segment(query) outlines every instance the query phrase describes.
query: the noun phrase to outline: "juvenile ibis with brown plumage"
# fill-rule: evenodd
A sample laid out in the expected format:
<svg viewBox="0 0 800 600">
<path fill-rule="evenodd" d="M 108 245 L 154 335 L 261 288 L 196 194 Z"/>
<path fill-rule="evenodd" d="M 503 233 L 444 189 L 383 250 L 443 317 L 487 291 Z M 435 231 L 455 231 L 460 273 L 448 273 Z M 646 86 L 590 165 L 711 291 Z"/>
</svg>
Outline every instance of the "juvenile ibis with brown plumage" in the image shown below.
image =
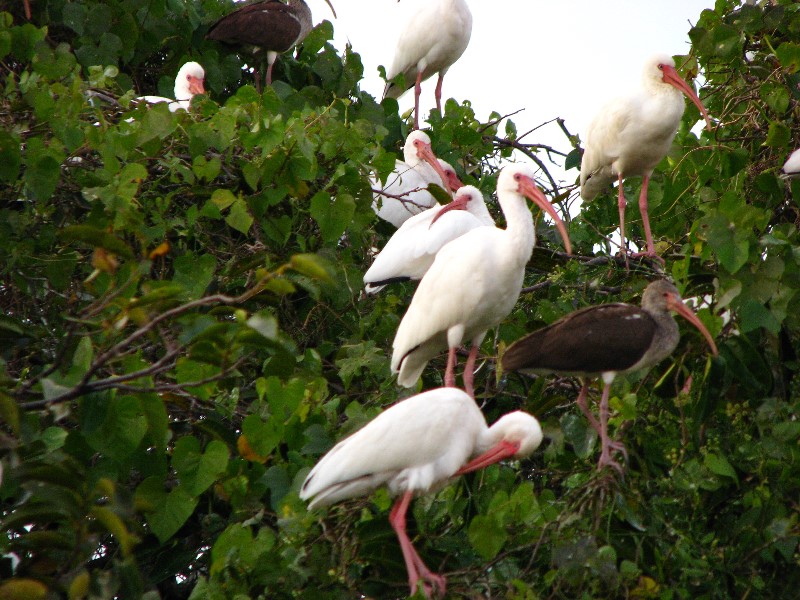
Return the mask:
<svg viewBox="0 0 800 600">
<path fill-rule="evenodd" d="M 390 283 L 421 279 L 432 264 L 438 251 L 446 244 L 469 231 L 482 226 L 494 226 L 494 222 L 486 206 L 482 192 L 473 186 L 464 186 L 459 188 L 452 202 L 443 206 L 437 205 L 406 220 L 376 256 L 374 261 L 364 276 L 365 290 L 368 294 L 374 294 Z"/>
<path fill-rule="evenodd" d="M 414 130 L 419 128 L 419 98 L 421 90 L 421 82 L 438 72 L 438 79 L 435 91 L 436 106 L 441 114 L 441 97 L 443 78 L 447 71 L 461 56 L 467 47 L 470 39 L 472 27 L 472 15 L 465 0 L 427 0 L 418 8 L 414 7 L 407 20 L 401 27 L 393 60 L 386 72 L 387 83 L 384 92 L 384 97 L 398 98 L 413 86 L 415 93 Z M 397 85 L 391 81 L 402 73 L 406 87 Z"/>
<path fill-rule="evenodd" d="M 267 61 L 266 84 L 271 85 L 273 66 L 279 54 L 289 51 L 304 40 L 313 27 L 311 11 L 304 0 L 262 0 L 244 5 L 216 21 L 209 30 L 205 38 L 230 45 L 248 48 L 253 55 L 266 51 Z M 260 91 L 260 80 L 257 70 L 253 70 L 257 87 Z M 335 18 L 336 14 L 330 0 L 325 0 L 331 9 Z"/>
<path fill-rule="evenodd" d="M 704 106 L 693 90 L 677 73 L 673 59 L 666 55 L 657 55 L 647 61 L 643 72 L 641 85 L 637 90 L 613 101 L 603 107 L 589 124 L 580 173 L 581 196 L 584 201 L 591 201 L 603 191 L 616 179 L 618 183 L 618 205 L 620 224 L 621 246 L 627 257 L 625 231 L 625 212 L 626 202 L 622 183 L 624 178 L 638 175 L 643 177 L 639 201 L 646 240 L 646 256 L 657 257 L 650 226 L 647 199 L 649 179 L 655 167 L 666 155 L 677 132 L 685 107 L 683 93 L 697 106 L 711 131 L 711 122 Z"/>
<path fill-rule="evenodd" d="M 397 535 L 407 568 L 411 595 L 415 594 L 420 583 L 426 597 L 445 595 L 446 581 L 444 577 L 430 571 L 414 548 L 406 532 L 405 515 L 413 496 L 443 487 L 452 478 L 510 458 L 526 458 L 538 448 L 543 438 L 541 427 L 535 417 L 520 411 L 506 414 L 489 428 L 476 402 L 463 391 L 453 388 L 438 388 L 411 397 L 390 407 L 355 433 L 340 442 L 323 457 L 306 477 L 300 492 L 301 499 L 310 500 L 309 508 L 333 504 L 342 500 L 367 494 L 384 485 L 392 495 L 399 496 L 391 511 L 389 520 Z"/>
<path fill-rule="evenodd" d="M 506 166 L 500 173 L 497 183 L 497 197 L 507 223 L 506 229 L 491 227 L 477 227 L 440 248 L 431 266 L 422 278 L 394 337 L 391 370 L 398 375 L 398 384 L 405 387 L 414 387 L 429 360 L 445 349 L 449 349 L 445 378 L 445 386 L 455 386 L 456 351 L 463 341 L 472 345 L 464 372 L 464 388 L 470 396 L 474 394 L 473 375 L 479 347 L 488 330 L 497 325 L 510 313 L 520 294 L 526 265 L 531 256 L 536 239 L 532 215 L 525 201 L 526 197 L 552 217 L 562 236 L 568 253 L 572 250 L 565 227 L 550 203 L 535 184 L 533 169 L 522 163 Z"/>
<path fill-rule="evenodd" d="M 625 452 L 624 445 L 609 438 L 607 430 L 609 411 L 608 405 L 611 384 L 617 375 L 652 367 L 674 351 L 679 341 L 679 327 L 670 311 L 678 313 L 698 329 L 706 339 L 714 356 L 718 355 L 716 344 L 707 329 L 698 318 L 683 302 L 676 287 L 664 279 L 649 284 L 643 293 L 641 307 L 623 303 L 612 303 L 588 307 L 569 314 L 548 326 L 529 334 L 510 345 L 501 358 L 502 370 L 541 374 L 558 373 L 581 376 L 583 383 L 577 403 L 601 439 L 601 454 L 597 468 L 608 465 L 622 472 L 622 468 L 612 455 L 613 450 Z M 588 378 L 601 376 L 605 384 L 600 402 L 599 423 L 594 417 L 587 406 Z"/>
</svg>

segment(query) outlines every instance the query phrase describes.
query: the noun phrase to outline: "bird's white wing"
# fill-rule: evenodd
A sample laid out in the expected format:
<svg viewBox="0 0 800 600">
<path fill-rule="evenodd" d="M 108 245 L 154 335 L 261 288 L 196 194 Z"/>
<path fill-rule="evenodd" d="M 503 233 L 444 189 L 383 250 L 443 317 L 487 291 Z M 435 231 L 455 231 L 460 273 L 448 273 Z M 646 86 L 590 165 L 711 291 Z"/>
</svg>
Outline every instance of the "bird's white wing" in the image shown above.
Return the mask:
<svg viewBox="0 0 800 600">
<path fill-rule="evenodd" d="M 612 170 L 612 164 L 619 156 L 621 148 L 621 140 L 625 130 L 631 119 L 631 109 L 630 102 L 625 98 L 618 98 L 607 104 L 599 111 L 590 124 L 587 130 L 587 140 L 582 159 L 580 176 L 581 182 L 581 197 L 587 201 L 594 199 L 597 195 L 606 189 L 616 176 Z"/>
<path fill-rule="evenodd" d="M 424 234 L 417 237 L 412 256 L 416 258 L 426 255 L 435 256 L 444 245 L 453 240 L 476 228 L 485 225 L 474 215 L 464 210 L 454 210 L 448 212 L 430 226 Z"/>
<path fill-rule="evenodd" d="M 327 505 L 342 499 L 362 494 L 390 481 L 402 473 L 407 482 L 414 484 L 410 489 L 427 489 L 438 479 L 449 477 L 462 465 L 471 454 L 478 433 L 485 424 L 479 409 L 463 391 L 453 388 L 439 388 L 413 397 L 392 406 L 360 430 L 339 443 L 321 459 L 307 477 L 299 495 L 304 499 L 313 498 L 311 506 Z M 421 470 L 416 476 L 407 471 Z"/>
</svg>

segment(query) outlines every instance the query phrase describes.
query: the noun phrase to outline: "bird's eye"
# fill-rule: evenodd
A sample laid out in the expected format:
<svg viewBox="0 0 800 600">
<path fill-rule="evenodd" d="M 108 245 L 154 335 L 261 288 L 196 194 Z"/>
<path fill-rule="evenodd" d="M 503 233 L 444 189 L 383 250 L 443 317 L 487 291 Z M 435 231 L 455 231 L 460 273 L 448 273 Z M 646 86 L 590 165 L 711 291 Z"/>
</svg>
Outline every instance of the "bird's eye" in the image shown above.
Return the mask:
<svg viewBox="0 0 800 600">
<path fill-rule="evenodd" d="M 662 64 L 658 64 L 658 68 L 659 70 L 663 70 L 664 65 Z"/>
<path fill-rule="evenodd" d="M 518 173 L 514 175 L 514 179 L 517 181 L 520 181 L 521 179 L 521 174 Z"/>
</svg>

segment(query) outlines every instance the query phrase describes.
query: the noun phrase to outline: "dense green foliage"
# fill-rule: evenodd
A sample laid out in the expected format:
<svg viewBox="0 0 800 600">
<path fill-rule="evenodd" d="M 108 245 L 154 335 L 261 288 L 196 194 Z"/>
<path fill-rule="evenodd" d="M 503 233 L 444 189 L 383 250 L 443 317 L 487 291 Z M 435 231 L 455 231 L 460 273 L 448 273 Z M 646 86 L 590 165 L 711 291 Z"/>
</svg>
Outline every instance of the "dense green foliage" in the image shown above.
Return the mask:
<svg viewBox="0 0 800 600">
<path fill-rule="evenodd" d="M 369 173 L 388 174 L 409 126 L 392 99 L 380 103 L 358 87 L 363 74 L 359 54 L 331 47 L 332 24 L 319 24 L 296 55 L 278 60 L 275 84 L 259 97 L 235 52 L 202 39 L 209 24 L 231 8 L 215 1 L 34 0 L 32 24 L 23 18 L 21 1 L 0 17 L 0 471 L 0 550 L 21 558 L 0 557 L 0 596 L 14 598 L 164 598 L 405 597 L 406 569 L 386 517 L 391 500 L 384 491 L 323 511 L 307 512 L 296 491 L 311 466 L 332 444 L 404 395 L 389 375 L 390 342 L 414 288 L 410 285 L 361 298 L 361 278 L 373 252 L 393 231 L 372 214 Z M 689 104 L 672 151 L 650 184 L 651 223 L 668 271 L 685 296 L 705 298 L 699 315 L 719 340 L 720 358 L 710 359 L 700 334 L 685 327 L 677 352 L 648 374 L 614 382 L 612 431 L 626 443 L 631 458 L 624 480 L 595 469 L 597 439 L 573 403 L 578 385 L 572 378 L 528 378 L 496 372 L 496 354 L 517 337 L 581 306 L 612 300 L 638 302 L 640 291 L 658 274 L 650 264 L 625 264 L 594 251 L 618 225 L 614 201 L 596 201 L 568 225 L 577 256 L 568 259 L 549 226 L 539 223 L 539 239 L 516 310 L 483 346 L 476 392 L 489 421 L 520 406 L 540 417 L 549 440 L 530 460 L 491 468 L 414 502 L 409 527 L 427 564 L 447 575 L 451 597 L 790 598 L 800 586 L 798 504 L 800 496 L 800 395 L 796 378 L 800 325 L 800 180 L 782 182 L 777 172 L 800 135 L 800 5 L 788 0 L 753 6 L 720 0 L 691 29 L 692 53 L 681 62 L 684 77 L 703 72 L 701 96 L 718 127 L 694 134 L 697 111 Z M 435 151 L 490 196 L 498 168 L 512 158 L 539 162 L 542 187 L 566 208 L 578 197 L 573 186 L 556 190 L 545 168 L 560 153 L 517 142 L 514 124 L 497 114 L 482 124 L 467 103 L 450 102 L 428 119 Z M 134 91 L 170 95 L 175 71 L 188 58 L 206 66 L 208 96 L 195 99 L 190 113 L 130 106 Z M 562 157 L 570 169 L 579 166 L 580 139 L 568 135 Z M 444 356 L 423 373 L 424 390 L 440 385 Z M 629 214 L 631 236 L 642 238 L 634 201 Z M 637 197 L 639 179 L 624 183 L 629 198 Z"/>
</svg>

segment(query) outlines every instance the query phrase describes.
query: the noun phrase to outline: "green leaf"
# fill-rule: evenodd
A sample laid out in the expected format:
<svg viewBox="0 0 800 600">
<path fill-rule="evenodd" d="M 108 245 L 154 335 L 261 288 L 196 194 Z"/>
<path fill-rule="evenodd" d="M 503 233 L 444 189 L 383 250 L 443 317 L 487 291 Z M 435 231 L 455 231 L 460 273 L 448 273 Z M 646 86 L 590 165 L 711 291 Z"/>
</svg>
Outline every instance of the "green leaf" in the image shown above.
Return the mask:
<svg viewBox="0 0 800 600">
<path fill-rule="evenodd" d="M 326 282 L 332 282 L 328 264 L 319 256 L 315 254 L 296 254 L 291 257 L 290 263 L 290 267 L 298 272 L 311 278 Z"/>
<path fill-rule="evenodd" d="M 763 145 L 774 148 L 784 148 L 789 145 L 791 138 L 791 130 L 784 123 L 778 122 L 770 122 L 766 139 Z"/>
<path fill-rule="evenodd" d="M 0 129 L 0 181 L 14 182 L 17 179 L 21 163 L 20 140 L 10 132 L 4 129 Z"/>
<path fill-rule="evenodd" d="M 768 82 L 763 84 L 759 90 L 760 97 L 776 114 L 780 115 L 784 113 L 788 108 L 790 100 L 790 92 L 785 86 L 777 83 Z"/>
<path fill-rule="evenodd" d="M 567 154 L 564 163 L 564 170 L 569 170 L 575 168 L 579 168 L 581 163 L 582 156 L 581 149 L 575 148 Z"/>
<path fill-rule="evenodd" d="M 135 493 L 135 499 L 137 506 L 146 513 L 147 521 L 152 531 L 159 539 L 162 544 L 169 539 L 179 530 L 192 514 L 197 506 L 199 500 L 181 487 L 176 488 L 167 494 L 164 488 L 164 481 L 158 477 L 149 477 L 140 484 Z"/>
<path fill-rule="evenodd" d="M 84 417 L 86 442 L 97 451 L 119 461 L 126 459 L 135 451 L 147 432 L 147 421 L 138 398 L 131 396 L 121 396 L 110 398 L 106 395 L 96 394 L 83 400 L 82 411 Z"/>
<path fill-rule="evenodd" d="M 776 50 L 777 57 L 782 66 L 791 73 L 794 73 L 800 70 L 800 44 L 789 42 L 782 42 Z"/>
<path fill-rule="evenodd" d="M 484 560 L 491 560 L 498 554 L 508 539 L 508 535 L 505 530 L 492 516 L 486 515 L 477 515 L 471 522 L 468 531 L 468 537 L 472 546 Z"/>
<path fill-rule="evenodd" d="M 39 200 L 47 200 L 52 196 L 59 181 L 60 177 L 60 166 L 59 162 L 49 155 L 46 155 L 37 157 L 32 164 L 29 163 L 25 173 L 25 183 L 35 197 Z"/>
<path fill-rule="evenodd" d="M 210 254 L 204 254 L 200 256 L 196 256 L 192 254 L 186 254 L 174 260 L 175 274 L 173 278 L 173 282 L 183 287 L 188 293 L 191 298 L 200 298 L 204 293 L 211 283 L 217 266 L 215 257 Z"/>
<path fill-rule="evenodd" d="M 228 215 L 225 220 L 228 225 L 234 229 L 244 234 L 247 234 L 254 220 L 249 211 L 247 204 L 243 199 L 239 198 L 233 204 Z"/>
<path fill-rule="evenodd" d="M 714 474 L 731 478 L 738 483 L 738 478 L 736 472 L 732 466 L 724 456 L 711 453 L 707 453 L 704 458 L 704 465 Z"/>
<path fill-rule="evenodd" d="M 177 441 L 173 450 L 172 465 L 178 474 L 183 489 L 194 495 L 199 495 L 214 483 L 220 474 L 224 472 L 227 467 L 229 456 L 228 448 L 221 442 L 213 439 L 207 446 L 204 452 L 200 453 L 200 445 L 198 440 L 191 436 L 184 436 Z"/>
<path fill-rule="evenodd" d="M 327 243 L 337 242 L 352 221 L 355 210 L 355 202 L 351 195 L 339 192 L 333 200 L 327 192 L 319 191 L 311 198 L 310 209 L 311 216 L 318 222 L 322 239 Z"/>
<path fill-rule="evenodd" d="M 278 420 L 272 419 L 265 423 L 260 416 L 251 413 L 244 421 L 242 425 L 242 433 L 245 435 L 250 446 L 255 453 L 261 456 L 269 456 L 272 451 L 276 448 L 281 439 L 283 432 L 282 424 Z"/>
</svg>

